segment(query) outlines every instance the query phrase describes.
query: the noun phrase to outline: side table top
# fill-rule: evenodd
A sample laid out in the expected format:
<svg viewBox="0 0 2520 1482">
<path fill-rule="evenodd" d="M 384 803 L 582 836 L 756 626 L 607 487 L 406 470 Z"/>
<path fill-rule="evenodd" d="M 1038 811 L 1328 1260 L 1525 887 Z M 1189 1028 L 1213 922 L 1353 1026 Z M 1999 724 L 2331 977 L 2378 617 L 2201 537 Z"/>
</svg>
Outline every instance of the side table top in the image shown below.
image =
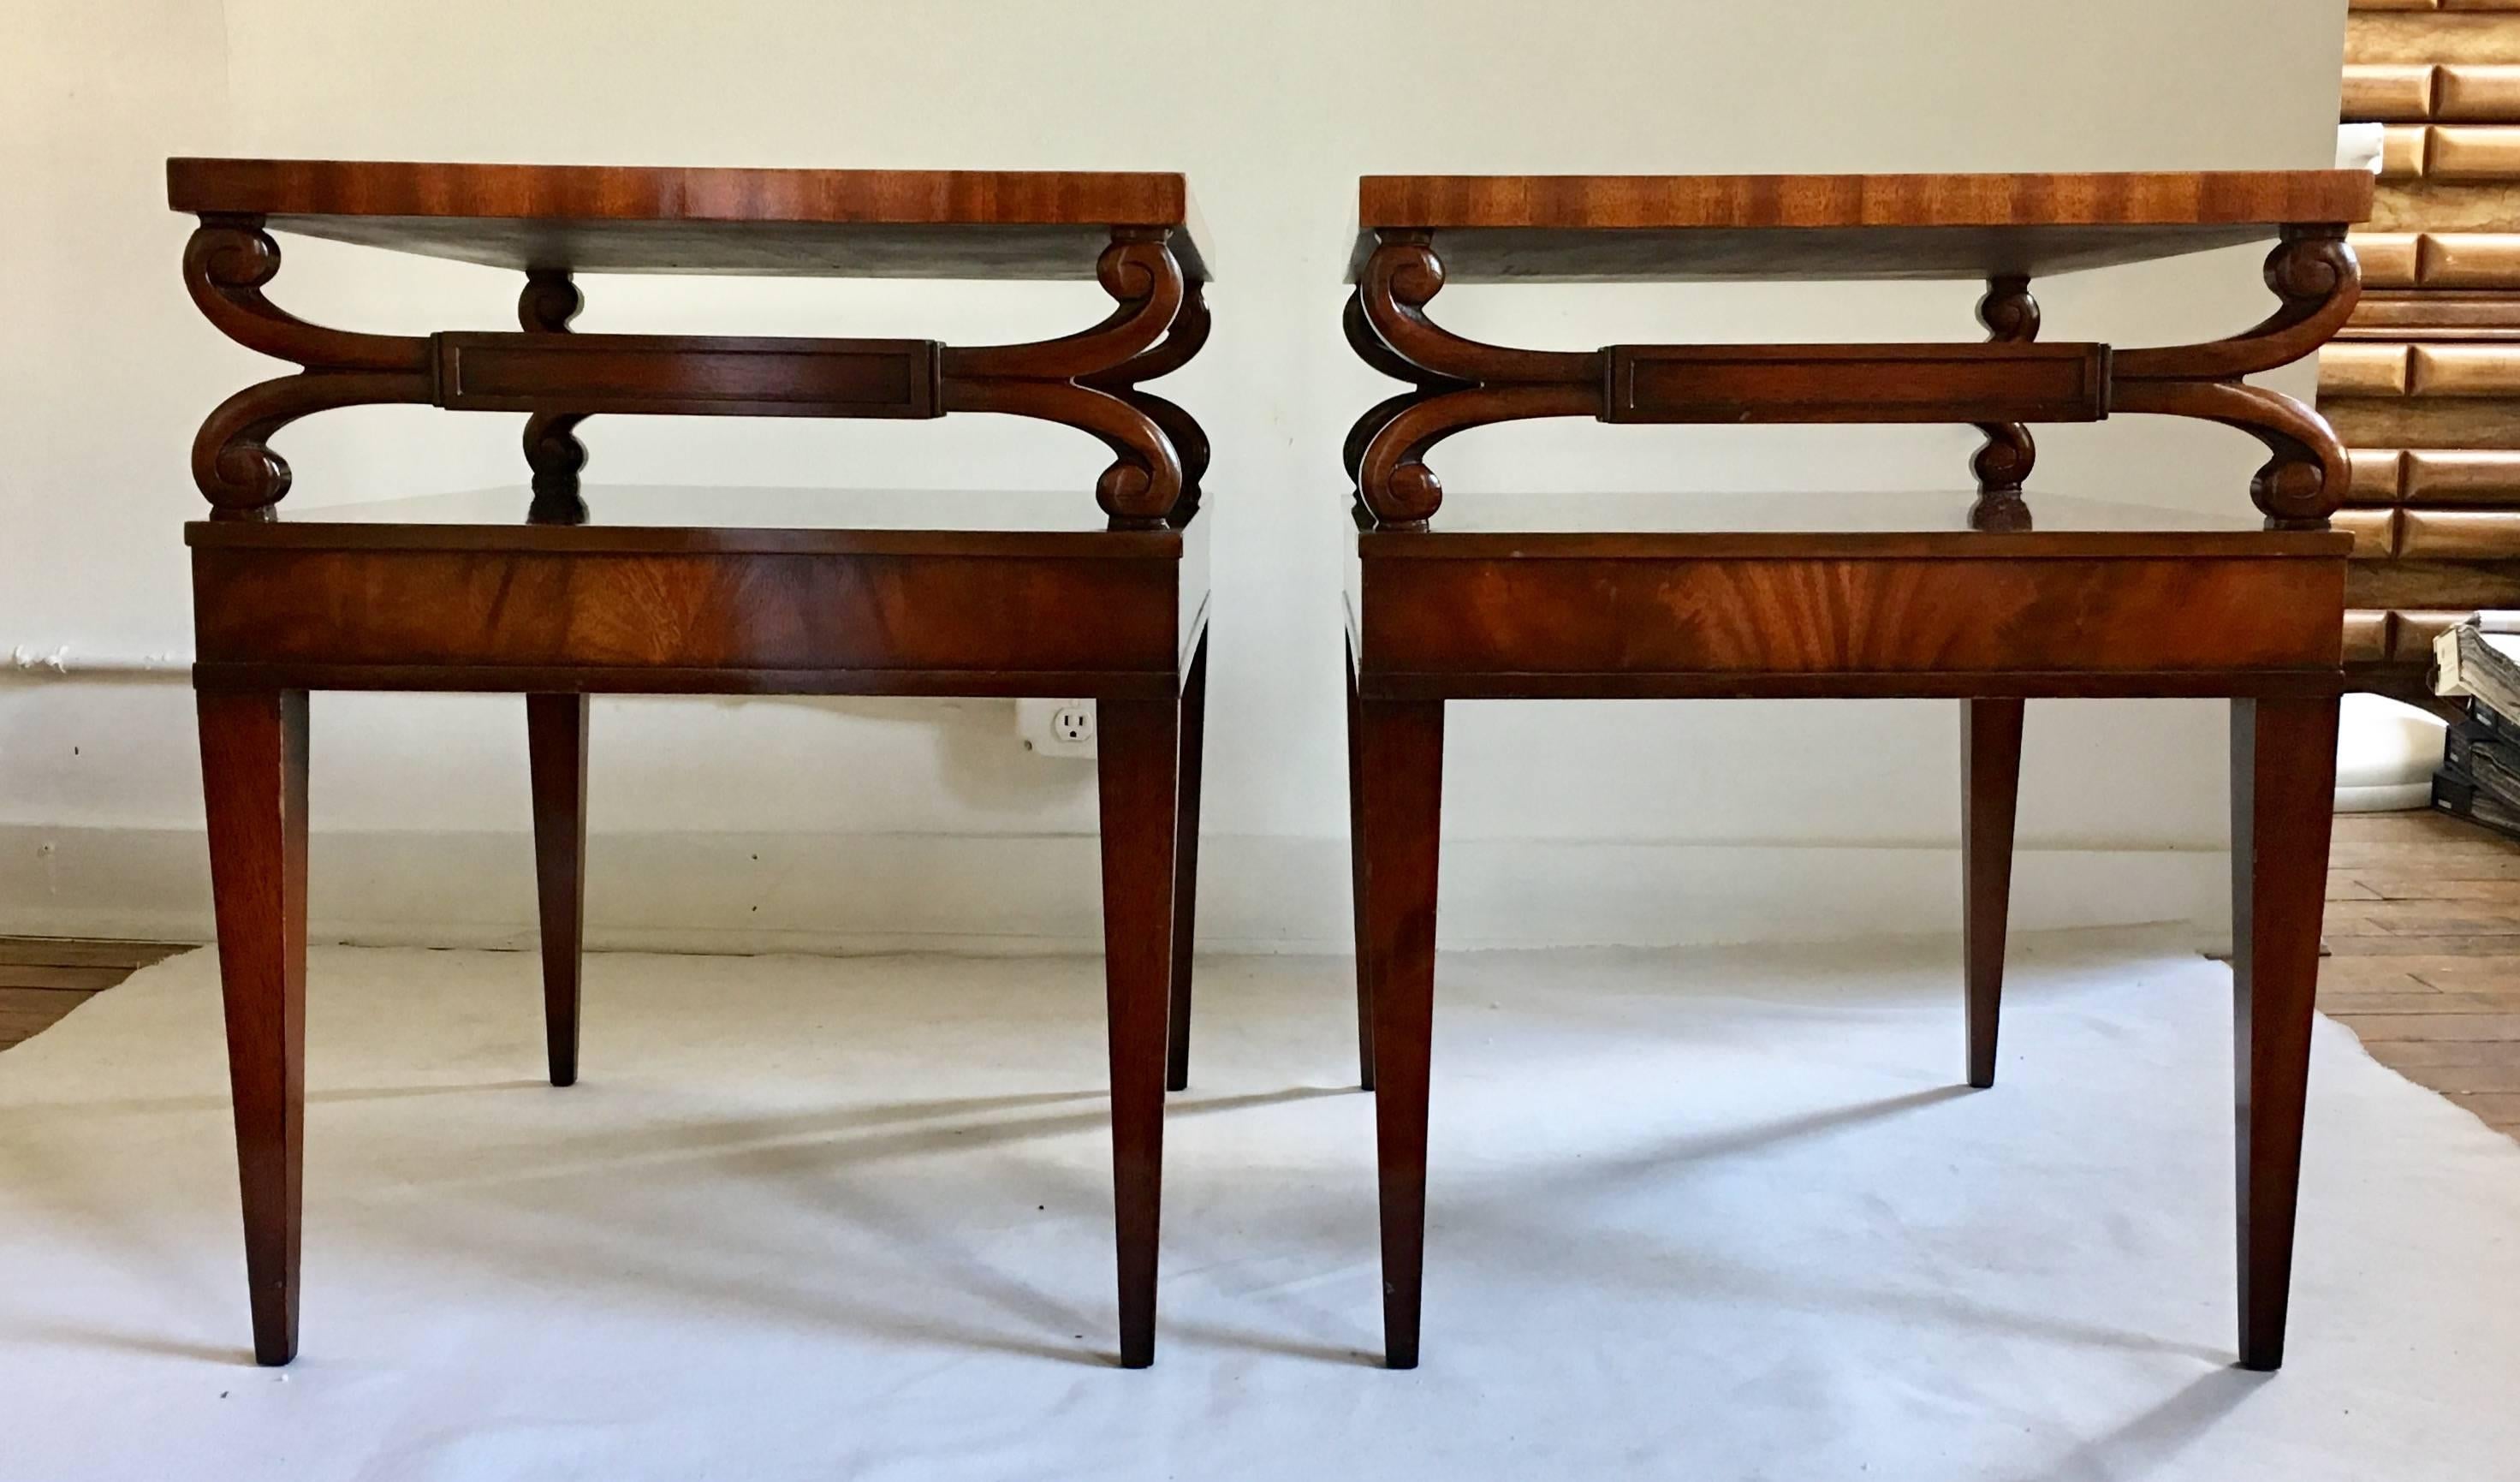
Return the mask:
<svg viewBox="0 0 2520 1482">
<path fill-rule="evenodd" d="M 1430 529 L 1359 527 L 1358 554 L 1429 560 L 1554 557 L 1595 559 L 1846 558 L 1900 556 L 1964 558 L 2258 557 L 2342 560 L 2352 547 L 2352 536 L 2337 530 L 2270 530 L 2255 510 L 2190 510 L 2031 491 L 2025 497 L 2032 522 L 2025 528 L 1980 530 L 1970 521 L 1976 491 L 1908 490 L 1750 492 L 1658 491 L 1475 492 L 1449 495 Z"/>
<path fill-rule="evenodd" d="M 1695 279 L 1979 278 L 2016 272 L 2035 276 L 2169 256 L 2272 238 L 2286 224 L 2352 224 L 2368 216 L 2374 182 L 2364 170 L 2325 170 L 2029 174 L 1552 176 L 1369 176 L 1362 178 L 1352 274 L 1361 267 L 1378 230 L 1429 231 L 1452 281 L 1684 281 Z"/>
<path fill-rule="evenodd" d="M 771 552 L 1139 559 L 1204 547 L 1207 521 L 1193 518 L 1181 525 L 1114 530 L 1093 501 L 1058 491 L 607 484 L 584 489 L 590 517 L 583 523 L 533 523 L 526 518 L 534 491 L 516 485 L 299 509 L 275 520 L 198 520 L 186 524 L 186 545 L 199 549 L 304 550 L 475 550 L 602 553 L 692 553 Z"/>
<path fill-rule="evenodd" d="M 1089 276 L 1113 228 L 1168 228 L 1186 274 L 1204 281 L 1203 235 L 1182 175 L 1163 172 L 893 170 L 543 165 L 176 157 L 167 163 L 168 203 L 179 212 L 261 217 L 274 230 L 505 268 L 592 272 L 1021 279 Z"/>
</svg>

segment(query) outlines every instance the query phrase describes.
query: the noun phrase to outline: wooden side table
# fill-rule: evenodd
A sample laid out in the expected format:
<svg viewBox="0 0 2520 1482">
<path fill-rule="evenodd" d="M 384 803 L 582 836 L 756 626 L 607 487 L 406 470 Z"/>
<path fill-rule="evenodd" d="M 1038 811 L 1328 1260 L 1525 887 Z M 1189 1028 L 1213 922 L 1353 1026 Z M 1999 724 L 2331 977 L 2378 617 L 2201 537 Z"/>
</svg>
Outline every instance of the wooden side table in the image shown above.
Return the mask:
<svg viewBox="0 0 2520 1482">
<path fill-rule="evenodd" d="M 1080 696 L 1098 699 L 1122 1364 L 1151 1362 L 1166 1046 L 1186 1036 L 1207 585 L 1198 489 L 1208 451 L 1195 420 L 1141 385 L 1187 363 L 1205 337 L 1204 263 L 1179 175 L 617 168 L 177 158 L 169 163 L 169 204 L 201 217 L 183 261 L 202 313 L 236 341 L 303 368 L 232 395 L 203 424 L 192 463 L 211 517 L 192 523 L 200 724 L 257 1360 L 285 1364 L 296 1349 L 301 1161 L 308 690 L 503 691 L 526 696 L 551 1080 L 576 1077 L 588 696 L 600 693 Z M 1022 415 L 1075 426 L 1110 448 L 1093 508 L 931 492 L 892 495 L 630 491 L 582 497 L 582 419 L 616 414 L 928 418 L 967 411 Z M 915 340 L 570 334 L 579 272 L 1098 279 L 1116 306 L 1102 324 L 1050 341 L 968 347 Z M 298 416 L 381 401 L 523 414 L 531 488 L 507 497 L 277 518 L 291 474 L 269 439 Z M 400 337 L 334 330 L 295 319 L 263 296 L 280 264 L 277 231 L 512 268 L 525 274 L 518 331 Z"/>
<path fill-rule="evenodd" d="M 2232 696 L 2240 1358 L 2253 1370 L 2281 1363 L 2334 757 L 2347 535 L 2325 529 L 2349 476 L 2344 449 L 2315 412 L 2241 379 L 2315 351 L 2352 313 L 2360 282 L 2344 234 L 2372 199 L 2367 175 L 2318 173 L 1815 177 L 1369 177 L 1362 184 L 1347 336 L 1367 363 L 1411 385 L 1361 418 L 1346 445 L 1360 529 L 1348 602 L 1362 1039 L 1367 1082 L 1377 1090 L 1387 1362 L 1407 1369 L 1418 1358 L 1443 725 L 1447 700 L 1517 697 L 1936 696 L 1963 701 L 1967 1079 L 1992 1085 L 2023 708 L 2030 696 Z M 1446 500 L 1428 454 L 1455 431 L 1504 421 L 1564 415 L 1617 423 L 1977 423 L 1986 432 L 1973 495 Z M 1738 279 L 1983 278 L 1989 343 L 1628 345 L 1572 354 L 1479 344 L 1435 324 L 1426 308 L 1447 283 Z M 2205 418 L 2252 433 L 2271 451 L 2251 489 L 2263 522 L 2023 497 L 2036 447 L 2025 426 L 2135 412 Z M 2163 349 L 2039 341 L 2032 277 L 2268 239 L 2275 313 L 2235 337 Z"/>
</svg>

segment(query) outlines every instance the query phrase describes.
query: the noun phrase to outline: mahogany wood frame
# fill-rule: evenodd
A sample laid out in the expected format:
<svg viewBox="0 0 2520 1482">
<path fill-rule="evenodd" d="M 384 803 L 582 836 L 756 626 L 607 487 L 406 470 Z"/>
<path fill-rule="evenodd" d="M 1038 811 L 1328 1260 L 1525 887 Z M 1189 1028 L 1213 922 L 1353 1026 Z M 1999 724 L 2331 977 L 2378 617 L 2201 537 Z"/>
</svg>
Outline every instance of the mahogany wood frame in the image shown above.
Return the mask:
<svg viewBox="0 0 2520 1482">
<path fill-rule="evenodd" d="M 1359 278 L 1344 318 L 1350 342 L 1368 364 L 1411 385 L 1361 417 L 1345 445 L 1360 532 L 1348 598 L 1348 671 L 1362 1081 L 1376 1094 L 1387 1364 L 1405 1370 L 1419 1360 L 1443 741 L 1448 702 L 1466 699 L 1874 696 L 1962 700 L 1966 1080 L 1993 1085 L 2024 702 L 2045 696 L 2193 696 L 2231 698 L 2240 1363 L 2258 1370 L 2281 1365 L 2342 669 L 2340 626 L 2349 537 L 2323 528 L 2346 484 L 2342 448 L 2316 412 L 2239 379 L 2311 353 L 2343 323 L 2359 289 L 2341 220 L 2272 221 L 2267 278 L 2281 306 L 2259 328 L 2221 342 L 2154 350 L 2035 343 L 2040 315 L 2025 273 L 1990 274 L 1984 345 L 1634 347 L 1566 354 L 1477 344 L 1436 327 L 1422 310 L 1444 284 L 1441 227 L 1376 225 L 1376 217 L 1459 220 L 1507 238 L 1485 250 L 1487 281 L 1546 275 L 1553 263 L 1613 263 L 1621 280 L 1759 275 L 1696 270 L 1682 231 L 1650 242 L 1619 233 L 1717 222 L 1743 235 L 1806 220 L 1847 234 L 1826 248 L 1881 277 L 1902 276 L 1903 253 L 1932 254 L 1935 202 L 1962 202 L 1997 249 L 2077 190 L 2037 177 L 1907 177 L 1875 199 L 1839 181 L 1663 179 L 1469 180 L 1398 177 L 1367 182 Z M 1974 422 L 1986 431 L 1967 528 L 1906 533 L 1585 532 L 1440 529 L 1441 485 L 1422 460 L 1444 436 L 1497 421 L 1580 414 L 1604 421 Z M 2114 410 L 2206 417 L 2256 434 L 2273 455 L 2251 488 L 2267 527 L 2258 531 L 2037 530 L 2021 489 L 2036 453 L 2024 422 L 2096 419 Z M 2187 248 L 2179 215 L 2207 227 L 2205 205 L 2249 187 L 2203 175 L 2166 180 L 2156 256 Z M 2325 209 L 2358 187 L 2310 176 L 2300 198 Z"/>
<path fill-rule="evenodd" d="M 656 693 L 1088 696 L 1098 700 L 1121 1364 L 1143 1368 L 1153 1353 L 1164 1091 L 1185 1084 L 1205 657 L 1207 522 L 1196 517 L 1207 444 L 1191 414 L 1141 387 L 1195 355 L 1208 328 L 1177 177 L 783 171 L 610 171 L 546 167 L 174 161 L 174 204 L 206 208 L 184 253 L 185 278 L 204 315 L 233 339 L 304 368 L 235 394 L 203 424 L 193 461 L 211 517 L 191 523 L 200 728 L 257 1361 L 285 1365 L 296 1352 L 302 1190 L 308 693 L 317 689 L 495 692 L 525 696 L 550 1080 L 577 1079 L 590 695 Z M 1102 438 L 1115 457 L 1097 484 L 1104 529 L 760 529 L 594 524 L 579 486 L 584 417 L 621 413 L 930 417 L 986 410 L 1065 422 Z M 844 271 L 863 241 L 883 272 L 1058 277 L 1095 232 L 1107 241 L 1081 258 L 1118 304 L 1100 326 L 1049 342 L 960 348 L 922 341 L 575 335 L 571 241 L 586 260 L 664 271 L 698 258 L 759 271 Z M 533 498 L 517 524 L 386 524 L 276 517 L 291 475 L 267 439 L 297 416 L 375 401 L 523 413 Z M 390 337 L 338 332 L 292 318 L 261 295 L 280 263 L 265 218 L 312 234 L 458 255 L 530 247 L 517 332 Z"/>
<path fill-rule="evenodd" d="M 2255 435 L 2272 454 L 2252 483 L 2252 496 L 2273 526 L 2320 529 L 2342 500 L 2351 474 L 2342 445 L 2321 418 L 2294 398 L 2241 380 L 2302 359 L 2341 329 L 2360 296 L 2360 276 L 2341 222 L 2287 225 L 2265 269 L 2280 307 L 2245 334 L 2204 344 L 2120 351 L 2101 343 L 2035 343 L 2039 320 L 2026 274 L 1997 277 L 1980 311 L 1994 337 L 1982 344 L 1611 345 L 1593 352 L 1535 351 L 1486 344 L 1440 328 L 1424 310 L 1446 284 L 1445 266 L 1428 229 L 1376 229 L 1345 321 L 1351 343 L 1370 365 L 1418 388 L 1376 404 L 1352 428 L 1346 448 L 1358 500 L 1380 525 L 1423 525 L 1441 506 L 1442 484 L 1424 459 L 1444 439 L 1476 427 L 1536 418 L 1590 416 L 1606 423 L 1977 423 L 1991 429 L 1978 473 L 1989 493 L 2017 492 L 2034 454 L 2024 423 L 2097 421 L 2127 411 L 2213 420 Z"/>
<path fill-rule="evenodd" d="M 540 519 L 570 519 L 586 452 L 571 434 L 585 416 L 601 414 L 933 418 L 964 411 L 1034 417 L 1074 427 L 1102 440 L 1113 455 L 1095 491 L 1115 528 L 1151 528 L 1195 504 L 1209 451 L 1193 418 L 1139 385 L 1182 367 L 1207 337 L 1203 262 L 1186 237 L 1187 203 L 1178 177 L 929 172 L 606 170 L 568 167 L 178 159 L 169 161 L 169 203 L 200 218 L 182 260 L 187 290 L 206 319 L 236 342 L 302 369 L 235 393 L 207 417 L 193 445 L 193 475 L 217 518 L 268 519 L 289 489 L 292 471 L 268 440 L 295 419 L 341 406 L 399 403 L 533 414 L 524 437 Z M 270 223 L 322 235 L 501 261 L 502 228 L 548 226 L 573 212 L 614 228 L 674 226 L 685 234 L 629 260 L 636 270 L 661 271 L 693 258 L 692 237 L 815 225 L 841 242 L 858 232 L 893 274 L 938 258 L 936 236 L 1094 228 L 1094 209 L 1115 211 L 1093 271 L 1116 308 L 1098 326 L 1048 341 L 956 348 L 928 340 L 569 334 L 582 303 L 564 247 L 528 250 L 518 332 L 385 336 L 328 329 L 288 314 L 263 294 L 283 263 Z M 825 258 L 796 248 L 788 271 L 826 271 Z M 775 238 L 759 261 L 780 270 Z M 1041 259 L 1021 260 L 1026 276 L 1044 276 Z M 998 252 L 1033 250 L 1033 236 Z"/>
</svg>

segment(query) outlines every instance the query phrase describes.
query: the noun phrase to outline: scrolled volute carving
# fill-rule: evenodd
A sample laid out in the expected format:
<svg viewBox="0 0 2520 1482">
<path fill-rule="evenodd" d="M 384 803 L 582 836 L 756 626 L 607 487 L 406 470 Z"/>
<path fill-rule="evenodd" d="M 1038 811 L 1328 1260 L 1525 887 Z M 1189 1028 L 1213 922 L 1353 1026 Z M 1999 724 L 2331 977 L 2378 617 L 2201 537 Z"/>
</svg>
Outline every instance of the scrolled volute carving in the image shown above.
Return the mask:
<svg viewBox="0 0 2520 1482">
<path fill-rule="evenodd" d="M 1992 279 L 1977 307 L 1977 318 L 1989 334 L 1989 342 L 2028 342 L 2037 340 L 2042 325 L 2042 312 L 2026 275 L 2002 275 Z"/>
<path fill-rule="evenodd" d="M 206 319 L 241 346 L 302 366 L 300 374 L 264 382 L 231 396 L 210 414 L 195 439 L 191 462 L 197 484 L 213 507 L 213 518 L 267 518 L 292 482 L 291 470 L 267 441 L 289 423 L 314 412 L 351 405 L 429 401 L 432 391 L 429 347 L 427 339 L 340 332 L 298 319 L 269 303 L 260 291 L 277 276 L 282 260 L 280 248 L 258 218 L 205 215 L 187 243 L 182 266 L 188 292 Z"/>
<path fill-rule="evenodd" d="M 1109 371 L 1079 379 L 1079 383 L 1112 393 L 1149 418 L 1172 443 L 1182 469 L 1182 490 L 1170 517 L 1178 523 L 1196 508 L 1203 476 L 1210 461 L 1210 447 L 1202 427 L 1192 414 L 1172 401 L 1143 389 L 1141 382 L 1160 379 L 1186 366 L 1204 347 L 1213 327 L 1201 281 L 1188 281 L 1180 309 L 1161 340 Z"/>
<path fill-rule="evenodd" d="M 522 448 L 531 472 L 532 496 L 527 517 L 533 523 L 579 524 L 590 515 L 581 493 L 582 474 L 588 461 L 588 451 L 574 433 L 588 414 L 562 411 L 529 413 L 522 434 Z M 565 334 L 584 306 L 584 295 L 568 272 L 548 269 L 529 272 L 518 305 L 520 329 L 529 334 Z"/>
<path fill-rule="evenodd" d="M 1374 337 L 1411 370 L 1403 379 L 1486 384 L 1514 383 L 1562 383 L 1598 378 L 1603 368 L 1599 352 L 1534 351 L 1491 344 L 1462 337 L 1435 324 L 1423 310 L 1446 284 L 1445 270 L 1427 233 L 1421 232 L 1383 232 L 1357 282 L 1356 304 Z"/>
<path fill-rule="evenodd" d="M 1055 339 L 1017 344 L 955 347 L 947 351 L 947 373 L 960 376 L 1085 382 L 1119 368 L 1162 340 L 1182 310 L 1188 290 L 1183 272 L 1162 229 L 1119 229 L 1097 262 L 1097 281 L 1118 302 L 1113 312 L 1094 328 Z"/>
<path fill-rule="evenodd" d="M 529 271 L 518 300 L 518 317 L 520 328 L 529 333 L 565 333 L 584 308 L 584 295 L 567 271 L 541 269 Z"/>
<path fill-rule="evenodd" d="M 2342 502 L 2351 478 L 2344 445 L 2322 416 L 2297 399 L 2269 388 L 2244 384 L 2240 378 L 2300 360 L 2327 341 L 2349 319 L 2362 292 L 2359 264 L 2342 226 L 2288 226 L 2266 261 L 2264 280 L 2281 302 L 2275 313 L 2237 337 L 2196 345 L 2117 351 L 2114 358 L 2111 411 L 2183 416 L 2212 421 L 2249 432 L 2267 446 L 2272 455 L 2252 479 L 2252 498 L 2272 528 L 2319 528 Z"/>
<path fill-rule="evenodd" d="M 2024 424 L 1976 424 L 1988 438 L 1972 458 L 1972 471 L 1982 493 L 2007 493 L 2018 498 L 2036 462 L 2036 440 Z"/>
<path fill-rule="evenodd" d="M 1207 330 L 1204 296 L 1193 292 L 1170 245 L 1169 228 L 1118 228 L 1097 263 L 1097 281 L 1118 302 L 1112 314 L 1090 330 L 1052 340 L 1011 345 L 943 348 L 939 354 L 939 403 L 944 411 L 982 411 L 1033 417 L 1073 426 L 1102 440 L 1115 458 L 1097 479 L 1097 500 L 1116 528 L 1146 528 L 1185 516 L 1195 501 L 1194 469 L 1205 468 L 1207 442 L 1189 413 L 1135 386 L 1185 363 L 1204 339 Z M 1180 428 L 1195 447 L 1186 458 L 1167 427 Z"/>
<path fill-rule="evenodd" d="M 184 256 L 184 274 L 190 294 L 204 316 L 232 339 L 249 349 L 313 370 L 348 370 L 428 374 L 429 343 L 421 337 L 373 335 L 330 329 L 297 318 L 269 303 L 260 291 L 277 276 L 283 258 L 277 242 L 252 218 L 205 217 L 189 239 Z"/>
<path fill-rule="evenodd" d="M 2277 309 L 2258 324 L 2231 337 L 2193 345 L 2116 350 L 2112 374 L 2120 381 L 2172 380 L 2227 380 L 2275 369 L 2311 355 L 2345 326 L 2361 296 L 2360 264 L 2341 227 L 2288 227 L 2265 262 L 2264 281 L 2280 301 Z"/>
<path fill-rule="evenodd" d="M 1097 479 L 1097 497 L 1116 526 L 1150 526 L 1189 516 L 1208 456 L 1207 439 L 1188 411 L 1138 386 L 1181 367 L 1198 351 L 1210 329 L 1202 292 L 1187 279 L 1166 227 L 1117 227 L 1097 264 L 1097 278 L 1116 308 L 1093 329 L 1048 341 L 960 349 L 922 344 L 908 362 L 929 379 L 904 401 L 910 416 L 992 410 L 1059 422 L 1084 429 L 1110 449 L 1114 460 Z M 192 468 L 216 518 L 268 518 L 292 481 L 287 462 L 269 447 L 270 436 L 299 417 L 336 407 L 393 402 L 469 406 L 438 382 L 461 342 L 482 356 L 504 351 L 501 336 L 409 337 L 349 333 L 308 323 L 274 307 L 262 293 L 281 266 L 281 250 L 258 216 L 203 215 L 183 255 L 187 289 L 205 317 L 240 345 L 300 365 L 301 372 L 248 387 L 215 408 L 196 438 Z M 522 447 L 535 478 L 534 520 L 572 522 L 585 516 L 577 489 L 587 452 L 574 433 L 588 413 L 571 406 L 580 384 L 549 374 L 527 406 Z M 529 273 L 517 309 L 524 337 L 565 334 L 584 301 L 565 270 Z M 602 353 L 588 354 L 587 399 L 620 392 L 603 380 Z M 728 410 L 697 395 L 690 409 L 704 413 Z M 646 343 L 636 353 L 672 355 L 676 346 Z M 831 415 L 861 415 L 855 407 L 833 405 Z"/>
<path fill-rule="evenodd" d="M 1979 487 L 1979 498 L 1971 513 L 1971 527 L 1985 530 L 2027 529 L 2031 520 L 2021 493 L 2036 463 L 2037 443 L 2028 427 L 2017 422 L 1974 424 L 1987 439 L 1972 459 L 1972 471 Z M 1989 343 L 2035 341 L 2041 329 L 2041 310 L 2026 275 L 2001 275 L 1991 279 L 1977 308 L 1977 318 L 1989 333 Z"/>
<path fill-rule="evenodd" d="M 1443 481 L 1423 461 L 1442 439 L 1471 427 L 1509 420 L 1600 415 L 1605 362 L 1603 353 L 1518 350 L 1470 340 L 1437 326 L 1422 310 L 1445 285 L 1445 271 L 1428 233 L 1418 231 L 1382 232 L 1360 274 L 1345 321 L 1351 345 L 1370 366 L 1417 386 L 1374 406 L 1353 427 L 1343 450 L 1360 505 L 1381 525 L 1422 526 L 1442 505 Z"/>
</svg>

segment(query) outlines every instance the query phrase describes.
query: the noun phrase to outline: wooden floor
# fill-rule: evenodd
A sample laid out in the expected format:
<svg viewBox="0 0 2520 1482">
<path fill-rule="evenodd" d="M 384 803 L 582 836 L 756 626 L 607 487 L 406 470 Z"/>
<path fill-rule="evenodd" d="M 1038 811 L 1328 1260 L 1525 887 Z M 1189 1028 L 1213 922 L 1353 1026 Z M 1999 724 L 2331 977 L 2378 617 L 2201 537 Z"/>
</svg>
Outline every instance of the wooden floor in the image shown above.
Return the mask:
<svg viewBox="0 0 2520 1482">
<path fill-rule="evenodd" d="M 2520 844 L 2474 826 L 2428 812 L 2339 816 L 2332 848 L 2318 1007 L 2355 1029 L 2375 1057 L 2463 1105 L 2504 1133 L 2520 1138 Z"/>
<path fill-rule="evenodd" d="M 132 971 L 183 951 L 185 947 L 146 943 L 0 938 L 0 1050 L 16 1045 L 55 1023 L 93 995 L 122 982 Z"/>
<path fill-rule="evenodd" d="M 2340 816 L 2332 849 L 2319 1007 L 2355 1029 L 2375 1057 L 2473 1111 L 2498 1129 L 2520 1139 L 2520 845 L 2476 827 L 2429 813 Z M 0 938 L 0 1050 L 37 1034 L 93 995 L 121 982 L 129 973 L 185 948 L 144 943 Z"/>
</svg>

